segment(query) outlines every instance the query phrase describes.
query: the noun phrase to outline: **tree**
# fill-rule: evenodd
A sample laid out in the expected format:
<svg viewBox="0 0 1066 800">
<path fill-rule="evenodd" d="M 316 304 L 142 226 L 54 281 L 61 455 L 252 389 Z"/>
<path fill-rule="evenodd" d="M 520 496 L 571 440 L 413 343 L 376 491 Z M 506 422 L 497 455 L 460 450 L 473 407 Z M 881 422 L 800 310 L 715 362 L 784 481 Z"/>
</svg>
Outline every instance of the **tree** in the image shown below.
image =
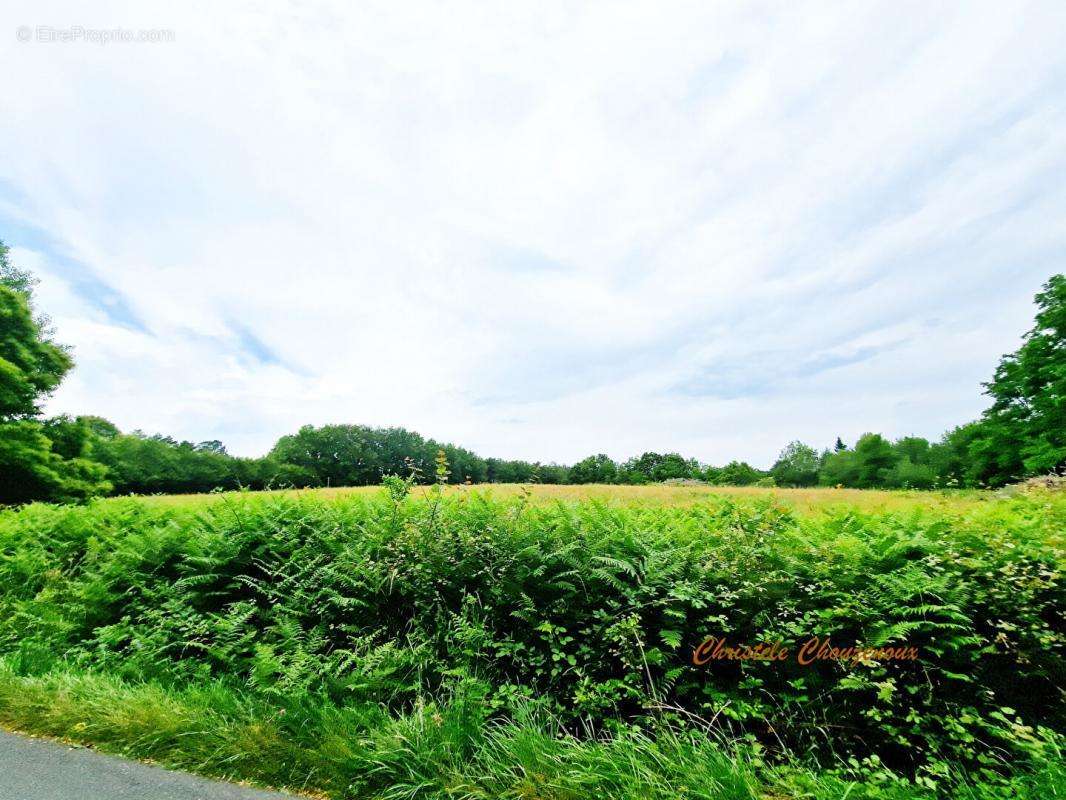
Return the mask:
<svg viewBox="0 0 1066 800">
<path fill-rule="evenodd" d="M 1059 274 L 1049 279 L 1035 299 L 1038 310 L 1034 326 L 1025 336 L 1021 347 L 1013 353 L 1003 356 L 990 383 L 983 384 L 994 402 L 980 420 L 980 428 L 968 448 L 968 456 L 974 463 L 973 473 L 979 482 L 998 485 L 1030 475 L 1058 471 L 1066 468 L 1066 276 Z"/>
<path fill-rule="evenodd" d="M 857 488 L 871 488 L 887 486 L 891 484 L 893 469 L 896 465 L 898 458 L 891 443 L 879 434 L 867 433 L 860 437 L 853 450 L 843 450 L 832 453 L 825 460 L 819 476 L 819 482 L 824 485 L 838 485 Z"/>
<path fill-rule="evenodd" d="M 945 433 L 937 444 L 931 447 L 930 460 L 936 474 L 938 485 L 948 487 L 975 487 L 981 483 L 978 466 L 970 454 L 971 446 L 982 434 L 983 425 L 979 420 L 955 428 Z"/>
<path fill-rule="evenodd" d="M 654 481 L 660 481 L 693 478 L 697 477 L 699 473 L 699 464 L 694 460 L 686 459 L 677 453 L 670 453 L 665 455 L 653 470 L 651 476 Z"/>
<path fill-rule="evenodd" d="M 10 264 L 8 257 L 10 250 L 0 239 L 0 285 L 4 285 L 29 299 L 36 281 L 30 272 L 18 269 Z"/>
<path fill-rule="evenodd" d="M 887 485 L 890 473 L 895 465 L 897 458 L 890 443 L 880 434 L 867 433 L 860 437 L 855 446 L 854 451 L 856 474 L 856 481 L 854 485 L 860 488 L 871 488 Z"/>
<path fill-rule="evenodd" d="M 842 486 L 849 487 L 858 485 L 858 462 L 854 451 L 843 450 L 826 454 L 823 460 L 819 474 L 819 484 L 826 486 Z"/>
<path fill-rule="evenodd" d="M 629 459 L 621 468 L 620 482 L 635 484 L 642 484 L 650 482 L 659 482 L 674 479 L 699 477 L 700 471 L 699 464 L 694 460 L 686 459 L 676 453 L 661 454 L 653 452 L 645 452 L 639 457 Z"/>
<path fill-rule="evenodd" d="M 617 464 L 608 456 L 604 454 L 598 454 L 586 458 L 570 467 L 568 478 L 570 484 L 601 484 L 617 482 L 618 470 Z"/>
<path fill-rule="evenodd" d="M 375 428 L 357 425 L 327 425 L 317 428 L 306 424 L 295 434 L 280 437 L 269 456 L 273 462 L 301 467 L 320 486 L 377 485 L 385 475 L 407 475 L 413 467 L 419 472 L 423 481 L 432 481 L 436 452 L 443 450 L 450 466 L 450 483 L 480 483 L 489 479 L 488 463 L 468 449 L 425 439 L 417 433 L 400 428 Z"/>
<path fill-rule="evenodd" d="M 88 458 L 90 438 L 88 427 L 64 417 L 46 421 L 40 420 L 41 404 L 74 365 L 68 350 L 51 339 L 45 320 L 34 316 L 31 300 L 33 281 L 29 274 L 12 267 L 8 260 L 8 248 L 0 241 L 0 505 L 40 500 L 68 501 L 106 492 L 110 487 L 104 479 L 105 468 Z"/>
<path fill-rule="evenodd" d="M 550 485 L 564 484 L 567 483 L 569 470 L 566 466 L 553 463 L 543 464 L 539 462 L 534 462 L 534 470 L 531 480 L 538 483 Z"/>
<path fill-rule="evenodd" d="M 847 449 L 847 446 L 838 435 L 834 447 L 834 451 L 839 452 Z"/>
<path fill-rule="evenodd" d="M 0 419 L 25 419 L 37 416 L 40 412 L 40 404 L 58 385 L 74 364 L 67 350 L 51 341 L 33 318 L 28 296 L 0 283 Z"/>
<path fill-rule="evenodd" d="M 930 489 L 938 483 L 939 475 L 933 463 L 935 452 L 927 439 L 912 436 L 899 439 L 893 446 L 896 458 L 896 462 L 888 476 L 888 486 L 915 489 Z"/>
<path fill-rule="evenodd" d="M 706 474 L 708 480 L 719 485 L 745 486 L 753 484 L 764 476 L 761 472 L 745 462 L 734 461 L 720 468 L 709 468 Z"/>
<path fill-rule="evenodd" d="M 814 486 L 818 481 L 818 475 L 820 462 L 818 453 L 811 447 L 798 441 L 793 441 L 782 450 L 777 460 L 770 471 L 777 486 Z"/>
<path fill-rule="evenodd" d="M 489 457 L 486 461 L 486 481 L 494 483 L 527 483 L 531 481 L 536 471 L 536 465 L 520 460 L 505 460 Z"/>
</svg>

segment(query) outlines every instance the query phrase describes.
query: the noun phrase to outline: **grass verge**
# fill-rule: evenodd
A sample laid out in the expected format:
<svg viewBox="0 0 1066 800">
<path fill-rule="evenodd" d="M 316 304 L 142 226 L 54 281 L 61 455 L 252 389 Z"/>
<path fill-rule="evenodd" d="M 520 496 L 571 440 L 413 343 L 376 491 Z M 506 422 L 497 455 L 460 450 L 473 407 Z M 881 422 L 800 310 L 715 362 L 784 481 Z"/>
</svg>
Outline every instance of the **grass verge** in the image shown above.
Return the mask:
<svg viewBox="0 0 1066 800">
<path fill-rule="evenodd" d="M 422 702 L 403 715 L 392 715 L 375 706 L 339 707 L 313 697 L 280 701 L 238 691 L 218 681 L 176 690 L 153 682 L 132 683 L 97 673 L 59 670 L 40 676 L 19 676 L 8 660 L 0 659 L 0 725 L 14 730 L 92 745 L 106 751 L 212 777 L 298 791 L 311 796 L 384 800 L 447 798 L 451 800 L 577 800 L 594 796 L 628 800 L 782 800 L 789 797 L 816 800 L 927 800 L 943 795 L 889 773 L 852 781 L 840 773 L 799 766 L 766 766 L 753 748 L 711 740 L 704 732 L 666 727 L 652 734 L 632 729 L 601 737 L 577 738 L 536 712 L 504 722 L 487 720 L 481 697 L 459 693 L 443 703 Z M 1066 773 L 1060 760 L 1053 758 L 994 786 L 971 783 L 963 775 L 953 776 L 951 797 L 972 800 L 1013 797 L 1029 800 L 1066 797 Z"/>
</svg>

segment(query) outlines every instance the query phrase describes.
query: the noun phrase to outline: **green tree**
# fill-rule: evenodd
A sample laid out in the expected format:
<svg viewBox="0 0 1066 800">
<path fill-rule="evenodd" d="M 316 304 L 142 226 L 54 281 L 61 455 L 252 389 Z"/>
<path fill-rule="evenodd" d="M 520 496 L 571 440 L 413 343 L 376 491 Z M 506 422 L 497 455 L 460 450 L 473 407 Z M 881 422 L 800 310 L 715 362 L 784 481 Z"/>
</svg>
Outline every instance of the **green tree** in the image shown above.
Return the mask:
<svg viewBox="0 0 1066 800">
<path fill-rule="evenodd" d="M 0 419 L 26 419 L 36 417 L 40 412 L 40 404 L 59 384 L 73 364 L 68 351 L 50 340 L 34 319 L 28 296 L 0 283 Z"/>
<path fill-rule="evenodd" d="M 1036 296 L 1037 313 L 1034 326 L 1025 336 L 1021 347 L 1013 353 L 1003 356 L 991 381 L 984 386 L 994 403 L 983 415 L 977 434 L 969 445 L 968 456 L 973 462 L 971 473 L 979 483 L 998 485 L 1030 475 L 1058 471 L 1066 468 L 1066 275 L 1052 276 Z"/>
<path fill-rule="evenodd" d="M 598 454 L 586 458 L 570 467 L 568 477 L 569 484 L 601 484 L 616 483 L 618 476 L 618 466 L 610 457 L 604 454 Z"/>
<path fill-rule="evenodd" d="M 696 460 L 686 459 L 676 453 L 661 454 L 654 452 L 645 452 L 639 457 L 629 459 L 620 469 L 620 481 L 624 483 L 637 484 L 652 482 L 659 482 L 672 479 L 700 477 L 700 468 Z"/>
<path fill-rule="evenodd" d="M 319 486 L 378 485 L 385 475 L 407 475 L 413 467 L 419 472 L 423 481 L 431 481 L 438 450 L 443 450 L 450 466 L 450 483 L 481 483 L 488 479 L 488 465 L 486 461 L 467 449 L 425 439 L 417 433 L 401 428 L 375 428 L 357 425 L 327 425 L 317 428 L 307 424 L 295 434 L 280 437 L 269 455 L 273 462 L 298 466 Z"/>
<path fill-rule="evenodd" d="M 32 304 L 32 277 L 12 267 L 8 260 L 8 248 L 0 241 L 0 505 L 37 500 L 75 500 L 107 491 L 109 486 L 104 479 L 105 469 L 88 458 L 90 440 L 88 428 L 68 418 L 40 421 L 41 404 L 74 365 L 68 350 L 52 340 L 45 321 L 34 316 Z"/>
<path fill-rule="evenodd" d="M 764 474 L 750 465 L 746 462 L 739 462 L 735 460 L 720 468 L 708 468 L 705 474 L 706 479 L 710 482 L 720 485 L 743 486 L 752 485 L 762 478 Z"/>
<path fill-rule="evenodd" d="M 817 485 L 820 462 L 818 453 L 811 447 L 799 441 L 793 441 L 782 450 L 776 462 L 771 468 L 770 472 L 776 484 L 780 486 L 795 486 L 800 487 Z"/>
<path fill-rule="evenodd" d="M 494 483 L 527 483 L 531 481 L 536 471 L 536 466 L 531 463 L 519 460 L 506 460 L 489 457 L 486 461 L 486 481 Z"/>
<path fill-rule="evenodd" d="M 824 485 L 841 485 L 846 487 L 863 488 L 885 487 L 891 485 L 893 469 L 898 461 L 898 457 L 891 443 L 879 434 L 867 433 L 859 438 L 853 450 L 843 450 L 832 453 L 825 460 L 819 476 L 819 482 Z"/>
<path fill-rule="evenodd" d="M 897 457 L 890 442 L 879 434 L 867 433 L 860 437 L 855 446 L 854 453 L 856 459 L 857 473 L 857 481 L 855 485 L 861 488 L 871 488 L 886 485 L 889 481 L 889 475 L 896 463 Z"/>
<path fill-rule="evenodd" d="M 930 459 L 937 477 L 938 485 L 948 487 L 975 487 L 981 484 L 980 468 L 970 453 L 972 444 L 982 435 L 983 425 L 980 421 L 975 421 L 946 432 L 938 443 L 931 447 Z"/>
</svg>

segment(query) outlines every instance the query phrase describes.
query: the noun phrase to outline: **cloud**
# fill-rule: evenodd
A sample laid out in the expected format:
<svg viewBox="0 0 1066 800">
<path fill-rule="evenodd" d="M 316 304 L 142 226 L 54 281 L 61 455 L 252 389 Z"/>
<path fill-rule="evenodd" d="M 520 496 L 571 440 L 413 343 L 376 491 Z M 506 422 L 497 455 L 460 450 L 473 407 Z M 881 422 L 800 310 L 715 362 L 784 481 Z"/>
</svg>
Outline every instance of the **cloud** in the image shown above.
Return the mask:
<svg viewBox="0 0 1066 800">
<path fill-rule="evenodd" d="M 953 4 L 934 16 L 898 3 L 860 3 L 839 14 L 814 9 L 695 3 L 409 7 L 332 3 L 213 4 L 99 3 L 91 13 L 74 3 L 15 3 L 4 10 L 9 24 L 172 29 L 170 43 L 23 43 L 0 36 L 0 70 L 17 76 L 0 99 L 0 237 L 15 247 L 16 261 L 42 275 L 40 302 L 79 362 L 51 404 L 53 411 L 100 413 L 122 426 L 225 441 L 233 453 L 258 454 L 299 424 L 338 421 L 402 425 L 497 456 L 568 460 L 601 450 L 622 457 L 648 449 L 676 449 L 704 460 L 766 463 L 793 437 L 819 445 L 873 430 L 934 436 L 981 411 L 980 383 L 1031 324 L 1033 292 L 1062 265 L 1066 242 L 1066 21 L 1055 2 Z"/>
</svg>

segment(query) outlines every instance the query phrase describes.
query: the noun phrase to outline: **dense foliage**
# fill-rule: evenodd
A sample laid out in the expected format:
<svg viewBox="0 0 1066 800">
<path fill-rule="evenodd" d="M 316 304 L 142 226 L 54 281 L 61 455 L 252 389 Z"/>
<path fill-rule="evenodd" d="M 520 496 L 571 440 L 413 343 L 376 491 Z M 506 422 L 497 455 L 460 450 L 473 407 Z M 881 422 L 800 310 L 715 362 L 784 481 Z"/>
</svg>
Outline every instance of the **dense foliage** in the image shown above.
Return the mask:
<svg viewBox="0 0 1066 800">
<path fill-rule="evenodd" d="M 476 493 L 410 498 L 407 483 L 393 478 L 380 498 L 318 499 L 247 495 L 225 496 L 204 507 L 164 506 L 134 499 L 96 501 L 85 507 L 32 506 L 0 513 L 0 647 L 21 674 L 39 674 L 66 664 L 179 687 L 222 679 L 285 703 L 306 696 L 339 706 L 369 705 L 405 715 L 425 701 L 473 684 L 487 715 L 504 721 L 535 707 L 572 729 L 619 733 L 665 720 L 703 726 L 762 747 L 770 762 L 798 752 L 869 773 L 885 769 L 939 784 L 954 764 L 992 781 L 1014 761 L 1048 758 L 1064 725 L 1064 600 L 1060 577 L 1066 502 L 1023 496 L 979 505 L 964 513 L 947 510 L 876 516 L 849 510 L 805 520 L 767 502 L 741 506 L 725 500 L 687 508 L 498 503 Z M 692 651 L 707 635 L 725 635 L 736 645 L 830 637 L 835 645 L 917 646 L 918 661 L 782 663 L 723 661 L 693 666 Z"/>
<path fill-rule="evenodd" d="M 1036 299 L 1038 311 L 1034 328 L 1028 332 L 1021 347 L 1014 353 L 1003 357 L 992 381 L 985 385 L 993 403 L 973 432 L 967 445 L 965 470 L 973 479 L 993 484 L 1001 484 L 1025 475 L 1056 471 L 1066 466 L 1066 275 L 1056 275 L 1050 279 Z"/>
<path fill-rule="evenodd" d="M 73 365 L 68 351 L 51 339 L 47 318 L 35 317 L 32 302 L 33 279 L 27 274 L 12 267 L 8 260 L 8 249 L 0 241 L 0 504 L 18 503 L 40 498 L 71 500 L 107 492 L 111 487 L 104 479 L 106 469 L 90 457 L 90 436 L 81 424 L 64 417 L 48 420 L 40 420 L 41 402 L 60 382 Z"/>
</svg>

